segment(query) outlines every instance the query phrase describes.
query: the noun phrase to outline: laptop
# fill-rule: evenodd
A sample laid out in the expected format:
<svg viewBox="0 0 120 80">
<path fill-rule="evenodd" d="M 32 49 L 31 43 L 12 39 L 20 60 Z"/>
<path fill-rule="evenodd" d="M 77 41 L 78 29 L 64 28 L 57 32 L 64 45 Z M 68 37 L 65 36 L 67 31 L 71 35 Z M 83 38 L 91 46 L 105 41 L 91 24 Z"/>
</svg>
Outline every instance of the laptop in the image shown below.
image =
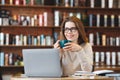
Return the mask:
<svg viewBox="0 0 120 80">
<path fill-rule="evenodd" d="M 22 50 L 23 58 L 24 66 L 24 70 L 25 76 L 30 77 L 50 77 L 48 78 L 53 77 L 51 78 L 56 77 L 61 77 L 62 75 L 62 71 L 60 63 L 59 50 L 57 49 L 52 48 L 50 49 L 24 49 Z"/>
</svg>

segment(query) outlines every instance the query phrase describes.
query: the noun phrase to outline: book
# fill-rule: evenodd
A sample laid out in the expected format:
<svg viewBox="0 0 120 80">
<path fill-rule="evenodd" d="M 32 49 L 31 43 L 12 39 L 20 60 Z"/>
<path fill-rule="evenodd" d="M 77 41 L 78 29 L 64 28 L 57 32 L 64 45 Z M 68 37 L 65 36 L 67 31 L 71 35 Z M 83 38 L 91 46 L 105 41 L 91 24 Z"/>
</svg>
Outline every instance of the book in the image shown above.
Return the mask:
<svg viewBox="0 0 120 80">
<path fill-rule="evenodd" d="M 106 46 L 106 35 L 104 34 L 102 34 L 102 46 Z"/>
<path fill-rule="evenodd" d="M 0 32 L 0 45 L 4 45 L 5 37 L 4 38 L 5 34 L 2 32 Z"/>
<path fill-rule="evenodd" d="M 111 52 L 112 56 L 112 65 L 114 65 L 115 67 L 116 63 L 116 52 Z"/>
<path fill-rule="evenodd" d="M 84 71 L 77 71 L 71 76 L 90 76 L 88 77 L 93 76 L 104 74 L 104 75 L 109 73 L 113 73 L 115 71 L 111 70 L 97 70 L 92 72 Z"/>
<path fill-rule="evenodd" d="M 106 64 L 107 66 L 111 65 L 110 56 L 111 58 L 110 53 L 111 52 L 106 52 Z"/>
<path fill-rule="evenodd" d="M 94 5 L 95 1 L 94 0 L 90 0 L 90 7 L 93 8 L 94 8 L 95 4 Z"/>
<path fill-rule="evenodd" d="M 93 25 L 93 14 L 89 14 L 89 26 L 92 27 Z"/>
<path fill-rule="evenodd" d="M 94 45 L 94 34 L 93 33 L 89 33 L 89 41 L 92 46 Z"/>
<path fill-rule="evenodd" d="M 108 8 L 113 8 L 113 0 L 108 0 Z"/>
<path fill-rule="evenodd" d="M 97 22 L 96 20 L 96 26 L 99 27 L 100 27 L 100 14 L 95 15 L 97 16 L 96 18 Z"/>
<path fill-rule="evenodd" d="M 119 66 L 120 64 L 120 52 L 117 52 L 117 55 L 118 59 L 117 60 Z"/>
<path fill-rule="evenodd" d="M 120 37 L 116 37 L 116 41 L 114 42 L 116 42 L 116 46 L 120 46 Z"/>
<path fill-rule="evenodd" d="M 46 12 L 43 13 L 44 19 L 44 26 L 48 26 L 48 20 L 47 22 L 48 18 L 48 13 Z"/>
<path fill-rule="evenodd" d="M 112 70 L 98 70 L 91 72 L 97 75 L 104 74 L 111 73 L 115 72 Z"/>
<path fill-rule="evenodd" d="M 77 71 L 71 76 L 95 76 L 97 74 L 92 73 L 94 72 L 82 71 Z"/>
<path fill-rule="evenodd" d="M 95 65 L 97 65 L 97 66 L 101 64 L 99 64 L 100 62 L 100 53 L 99 52 L 95 52 Z"/>
<path fill-rule="evenodd" d="M 120 27 L 120 15 L 118 15 L 118 27 Z"/>
<path fill-rule="evenodd" d="M 105 8 L 105 0 L 101 0 L 101 8 Z"/>
<path fill-rule="evenodd" d="M 115 20 L 114 22 L 115 16 L 113 15 L 111 15 L 111 27 L 115 27 Z"/>
<path fill-rule="evenodd" d="M 2 0 L 1 3 L 3 5 L 5 5 L 5 0 Z"/>
<path fill-rule="evenodd" d="M 105 61 L 105 53 L 104 52 L 100 52 L 100 54 L 101 58 L 100 56 L 101 60 L 100 58 L 101 62 L 100 61 L 101 65 L 104 65 Z"/>
<path fill-rule="evenodd" d="M 4 52 L 0 52 L 0 66 L 4 66 L 4 64 L 5 56 L 3 55 L 5 55 Z"/>
<path fill-rule="evenodd" d="M 96 32 L 96 45 L 98 45 L 99 47 L 100 43 L 100 36 L 99 32 Z"/>
<path fill-rule="evenodd" d="M 54 26 L 59 26 L 60 24 L 60 19 L 59 15 L 60 17 L 60 12 L 56 10 L 55 12 L 54 10 Z"/>
<path fill-rule="evenodd" d="M 108 17 L 105 13 L 104 18 L 104 27 L 107 27 L 107 19 Z"/>
</svg>

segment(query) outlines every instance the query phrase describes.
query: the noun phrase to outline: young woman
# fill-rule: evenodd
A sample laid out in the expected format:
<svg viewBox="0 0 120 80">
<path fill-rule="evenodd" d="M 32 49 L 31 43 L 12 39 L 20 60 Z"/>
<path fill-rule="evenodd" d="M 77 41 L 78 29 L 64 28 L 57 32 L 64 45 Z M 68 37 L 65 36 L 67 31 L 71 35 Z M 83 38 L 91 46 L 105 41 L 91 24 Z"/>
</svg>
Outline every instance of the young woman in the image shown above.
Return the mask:
<svg viewBox="0 0 120 80">
<path fill-rule="evenodd" d="M 56 48 L 60 49 L 60 53 L 62 66 L 63 70 L 63 76 L 69 76 L 75 73 L 75 71 L 86 71 L 90 72 L 92 71 L 93 61 L 93 55 L 92 46 L 88 43 L 88 39 L 87 39 L 83 24 L 82 23 L 77 17 L 73 16 L 72 17 L 68 17 L 65 19 L 63 21 L 61 25 L 60 40 L 57 40 L 55 44 L 54 43 L 54 48 Z M 70 42 L 65 44 L 65 48 L 64 46 L 61 50 L 59 42 L 61 40 L 65 40 L 63 39 L 68 40 L 72 41 Z"/>
</svg>

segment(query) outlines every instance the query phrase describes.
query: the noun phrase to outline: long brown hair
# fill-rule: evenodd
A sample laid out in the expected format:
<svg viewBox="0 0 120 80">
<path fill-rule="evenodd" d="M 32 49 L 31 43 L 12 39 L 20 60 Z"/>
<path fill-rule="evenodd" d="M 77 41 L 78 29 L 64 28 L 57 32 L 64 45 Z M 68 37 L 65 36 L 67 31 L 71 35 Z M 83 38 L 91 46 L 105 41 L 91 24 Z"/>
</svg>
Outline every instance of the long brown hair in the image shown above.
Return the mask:
<svg viewBox="0 0 120 80">
<path fill-rule="evenodd" d="M 65 23 L 69 21 L 74 22 L 76 27 L 78 30 L 79 35 L 78 40 L 78 44 L 87 43 L 88 41 L 88 39 L 87 39 L 84 27 L 80 19 L 75 16 L 71 16 L 73 17 L 66 17 L 63 21 L 61 25 L 60 38 L 61 39 L 66 39 L 65 35 L 64 34 Z"/>
</svg>

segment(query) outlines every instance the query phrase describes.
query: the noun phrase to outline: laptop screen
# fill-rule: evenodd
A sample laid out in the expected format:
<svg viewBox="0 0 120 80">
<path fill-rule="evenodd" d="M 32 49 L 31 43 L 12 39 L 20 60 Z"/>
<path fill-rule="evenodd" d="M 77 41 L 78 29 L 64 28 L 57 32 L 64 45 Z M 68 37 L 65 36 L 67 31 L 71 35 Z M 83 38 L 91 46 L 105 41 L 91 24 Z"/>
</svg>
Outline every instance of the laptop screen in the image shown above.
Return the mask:
<svg viewBox="0 0 120 80">
<path fill-rule="evenodd" d="M 62 71 L 60 63 L 59 50 L 57 49 L 50 48 L 52 49 L 24 49 L 22 50 L 23 56 L 24 67 L 24 71 L 26 76 L 37 77 L 61 77 L 62 73 Z"/>
</svg>

